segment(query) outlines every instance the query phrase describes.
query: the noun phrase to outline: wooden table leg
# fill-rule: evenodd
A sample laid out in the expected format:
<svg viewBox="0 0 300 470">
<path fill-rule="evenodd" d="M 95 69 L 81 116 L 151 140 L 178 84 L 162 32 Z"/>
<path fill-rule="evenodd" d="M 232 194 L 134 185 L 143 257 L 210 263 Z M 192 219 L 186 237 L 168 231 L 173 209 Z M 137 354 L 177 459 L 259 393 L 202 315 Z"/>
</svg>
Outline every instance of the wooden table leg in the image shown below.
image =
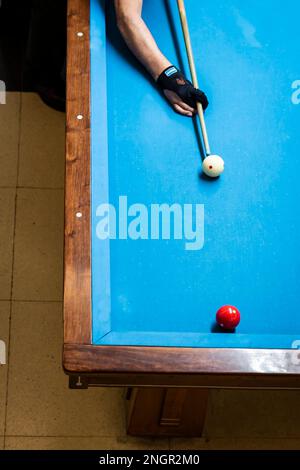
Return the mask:
<svg viewBox="0 0 300 470">
<path fill-rule="evenodd" d="M 128 407 L 127 414 L 127 433 L 131 435 L 148 436 L 163 436 L 200 437 L 202 434 L 205 420 L 209 390 L 205 389 L 189 388 L 147 388 L 136 388 L 128 389 L 127 396 Z"/>
</svg>

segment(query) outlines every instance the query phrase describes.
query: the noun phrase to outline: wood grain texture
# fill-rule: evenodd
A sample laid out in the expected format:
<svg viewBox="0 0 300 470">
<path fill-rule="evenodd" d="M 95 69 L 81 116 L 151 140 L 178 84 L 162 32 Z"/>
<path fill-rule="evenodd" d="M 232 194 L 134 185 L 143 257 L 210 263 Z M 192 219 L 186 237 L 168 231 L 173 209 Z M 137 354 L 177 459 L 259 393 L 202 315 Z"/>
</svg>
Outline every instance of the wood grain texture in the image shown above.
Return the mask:
<svg viewBox="0 0 300 470">
<path fill-rule="evenodd" d="M 183 414 L 185 405 L 187 401 L 188 389 L 184 388 L 169 388 L 165 390 L 163 403 L 159 420 L 159 425 L 169 427 L 177 427 L 181 425 L 183 420 Z"/>
<path fill-rule="evenodd" d="M 65 247 L 64 270 L 64 343 L 91 343 L 91 272 L 90 249 L 90 74 L 89 19 L 89 0 L 68 0 L 68 23 L 67 74 L 67 118 L 66 141 L 66 169 L 65 192 Z M 83 217 L 77 217 L 76 213 L 81 213 Z M 82 119 L 78 119 L 78 115 L 82 115 Z"/>
<path fill-rule="evenodd" d="M 185 389 L 179 388 L 175 389 L 157 388 L 135 388 L 131 395 L 128 415 L 127 418 L 127 433 L 131 435 L 146 436 L 157 436 L 174 437 L 178 436 L 193 437 L 201 437 L 204 425 L 207 405 L 208 391 L 199 389 Z"/>
<path fill-rule="evenodd" d="M 64 365 L 67 373 L 98 374 L 98 382 L 105 381 L 109 384 L 142 385 L 179 385 L 194 386 L 262 388 L 267 387 L 290 388 L 300 388 L 300 367 L 299 352 L 295 350 L 270 350 L 236 349 L 176 348 L 145 347 L 92 346 L 66 344 L 64 350 Z M 115 378 L 119 373 L 121 378 Z"/>
</svg>

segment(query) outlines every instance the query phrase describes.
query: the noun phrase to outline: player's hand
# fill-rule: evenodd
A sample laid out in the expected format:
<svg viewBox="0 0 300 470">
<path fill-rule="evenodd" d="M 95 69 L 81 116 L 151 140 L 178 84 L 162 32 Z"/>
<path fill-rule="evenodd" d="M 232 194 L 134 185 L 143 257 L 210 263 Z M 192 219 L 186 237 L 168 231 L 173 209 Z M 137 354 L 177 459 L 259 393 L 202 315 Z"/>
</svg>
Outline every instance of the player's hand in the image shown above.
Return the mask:
<svg viewBox="0 0 300 470">
<path fill-rule="evenodd" d="M 179 95 L 178 95 L 174 92 L 170 90 L 164 89 L 166 90 L 163 90 L 166 97 L 172 106 L 175 111 L 181 114 L 186 116 L 191 117 L 196 114 L 196 110 L 195 108 L 190 106 L 183 101 L 182 100 Z"/>
<path fill-rule="evenodd" d="M 206 109 L 209 103 L 207 97 L 202 91 L 195 88 L 190 81 L 186 79 L 182 73 L 174 66 L 170 66 L 161 73 L 157 79 L 157 83 L 162 89 L 175 110 L 180 113 L 187 116 L 192 116 L 196 111 L 196 103 L 200 102 L 204 110 Z"/>
</svg>

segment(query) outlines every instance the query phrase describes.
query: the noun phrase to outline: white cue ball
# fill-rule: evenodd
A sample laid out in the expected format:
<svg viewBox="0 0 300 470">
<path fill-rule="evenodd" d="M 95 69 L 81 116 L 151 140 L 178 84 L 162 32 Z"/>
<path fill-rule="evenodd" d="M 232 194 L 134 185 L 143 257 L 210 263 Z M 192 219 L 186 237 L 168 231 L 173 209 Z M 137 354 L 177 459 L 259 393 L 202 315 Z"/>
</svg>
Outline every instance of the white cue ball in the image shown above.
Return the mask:
<svg viewBox="0 0 300 470">
<path fill-rule="evenodd" d="M 208 176 L 214 178 L 219 176 L 223 173 L 224 169 L 224 161 L 220 156 L 216 155 L 209 155 L 203 160 L 202 167 L 203 172 Z"/>
</svg>

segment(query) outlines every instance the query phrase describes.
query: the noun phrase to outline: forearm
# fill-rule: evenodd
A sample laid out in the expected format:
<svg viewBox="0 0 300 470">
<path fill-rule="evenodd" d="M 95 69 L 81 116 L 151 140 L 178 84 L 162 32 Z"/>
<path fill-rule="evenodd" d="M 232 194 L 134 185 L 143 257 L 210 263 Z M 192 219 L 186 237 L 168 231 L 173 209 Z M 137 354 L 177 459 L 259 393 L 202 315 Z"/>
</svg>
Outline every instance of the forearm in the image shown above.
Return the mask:
<svg viewBox="0 0 300 470">
<path fill-rule="evenodd" d="M 150 73 L 155 81 L 164 69 L 171 65 L 169 61 L 162 53 L 159 49 L 151 33 L 141 16 L 142 4 L 142 0 L 115 0 L 115 4 L 118 27 L 127 45 L 131 51 Z"/>
<path fill-rule="evenodd" d="M 204 110 L 207 108 L 208 102 L 206 95 L 201 91 L 194 88 L 191 82 L 173 65 L 169 61 L 162 53 L 159 49 L 151 33 L 142 18 L 142 10 L 143 0 L 114 0 L 118 26 L 121 33 L 130 50 L 145 67 L 149 72 L 162 90 L 167 99 L 170 103 L 175 111 L 186 116 L 193 116 L 196 112 L 197 102 L 200 102 Z"/>
</svg>

